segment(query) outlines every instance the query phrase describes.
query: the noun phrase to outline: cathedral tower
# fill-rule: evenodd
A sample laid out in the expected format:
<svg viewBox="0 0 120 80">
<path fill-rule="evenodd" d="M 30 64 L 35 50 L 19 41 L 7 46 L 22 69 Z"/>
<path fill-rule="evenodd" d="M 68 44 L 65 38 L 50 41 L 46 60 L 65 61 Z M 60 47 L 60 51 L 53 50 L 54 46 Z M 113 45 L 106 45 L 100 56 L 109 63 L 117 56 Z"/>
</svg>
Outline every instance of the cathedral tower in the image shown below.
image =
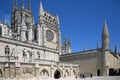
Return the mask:
<svg viewBox="0 0 120 80">
<path fill-rule="evenodd" d="M 102 34 L 102 51 L 103 49 L 102 54 L 103 52 L 102 57 L 102 74 L 104 75 L 108 75 L 109 70 L 107 66 L 109 66 L 108 59 L 110 47 L 110 38 L 107 25 L 106 21 L 105 20 Z"/>
<path fill-rule="evenodd" d="M 28 3 L 28 8 L 25 8 L 24 0 L 22 0 L 22 3 L 20 8 L 18 5 L 18 0 L 15 1 L 15 5 L 14 2 L 14 0 L 13 0 L 13 4 L 12 7 L 13 5 L 12 10 L 11 21 L 11 25 L 12 37 L 17 40 L 21 40 L 22 38 L 21 37 L 25 38 L 23 37 L 26 37 L 26 41 L 28 42 L 32 42 L 33 38 L 33 32 L 32 28 L 34 24 L 34 18 L 32 14 L 30 0 Z M 22 30 L 23 26 L 25 30 L 26 28 L 25 32 L 26 31 L 25 33 L 27 34 L 25 36 L 21 36 L 21 32 L 23 29 Z M 22 22 L 26 23 L 23 25 Z M 23 20 L 25 21 L 22 21 Z"/>
<path fill-rule="evenodd" d="M 39 10 L 40 8 L 38 15 L 38 24 L 37 29 L 38 33 L 38 37 L 37 41 L 38 39 L 38 44 L 42 46 L 43 46 L 53 49 L 57 49 L 58 50 L 59 49 L 60 51 L 60 43 L 61 45 L 60 40 L 61 42 L 60 38 L 61 40 L 61 35 L 59 25 L 59 19 L 57 14 L 56 16 L 54 15 L 49 13 L 43 9 L 42 2 L 40 2 L 40 6 Z"/>
<path fill-rule="evenodd" d="M 106 20 L 104 23 L 104 26 L 102 34 L 102 49 L 105 50 L 109 50 L 110 44 L 110 38 L 107 25 Z"/>
</svg>

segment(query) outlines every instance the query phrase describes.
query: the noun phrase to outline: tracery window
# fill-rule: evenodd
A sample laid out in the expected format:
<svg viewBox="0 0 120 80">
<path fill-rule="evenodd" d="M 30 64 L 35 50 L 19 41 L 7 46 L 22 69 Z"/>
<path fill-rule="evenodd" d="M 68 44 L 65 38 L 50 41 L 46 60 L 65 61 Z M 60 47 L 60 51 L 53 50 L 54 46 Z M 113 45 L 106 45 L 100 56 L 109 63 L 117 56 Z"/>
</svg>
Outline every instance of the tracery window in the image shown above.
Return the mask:
<svg viewBox="0 0 120 80">
<path fill-rule="evenodd" d="M 34 38 L 36 42 L 38 37 L 38 35 L 37 37 L 38 31 L 36 28 L 35 30 L 34 36 L 35 34 Z"/>
<path fill-rule="evenodd" d="M 40 59 L 40 52 L 38 50 L 37 54 L 37 58 Z"/>
<path fill-rule="evenodd" d="M 10 50 L 9 46 L 6 46 L 5 49 L 5 54 L 9 55 L 10 54 Z"/>
<path fill-rule="evenodd" d="M 43 69 L 40 74 L 42 76 L 49 76 L 49 72 L 45 69 Z"/>
<path fill-rule="evenodd" d="M 27 55 L 24 50 L 22 51 L 23 55 L 22 53 L 24 61 L 26 61 Z"/>
<path fill-rule="evenodd" d="M 25 51 L 23 51 L 23 57 L 26 57 Z"/>
<path fill-rule="evenodd" d="M 26 39 L 28 42 L 28 31 L 26 31 Z"/>
</svg>

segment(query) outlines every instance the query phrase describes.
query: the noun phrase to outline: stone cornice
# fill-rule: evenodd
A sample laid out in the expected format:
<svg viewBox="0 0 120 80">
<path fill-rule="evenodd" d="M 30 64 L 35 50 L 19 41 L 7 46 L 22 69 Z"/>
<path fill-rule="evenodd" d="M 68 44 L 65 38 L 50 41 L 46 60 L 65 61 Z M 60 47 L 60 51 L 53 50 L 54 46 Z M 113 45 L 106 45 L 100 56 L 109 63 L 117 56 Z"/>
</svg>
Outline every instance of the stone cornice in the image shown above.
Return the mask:
<svg viewBox="0 0 120 80">
<path fill-rule="evenodd" d="M 17 46 L 22 46 L 30 48 L 35 49 L 46 51 L 57 53 L 59 53 L 59 50 L 54 49 L 43 46 L 37 45 L 32 43 L 28 43 L 16 40 L 4 37 L 0 37 L 0 42 L 2 42 L 16 45 Z"/>
</svg>

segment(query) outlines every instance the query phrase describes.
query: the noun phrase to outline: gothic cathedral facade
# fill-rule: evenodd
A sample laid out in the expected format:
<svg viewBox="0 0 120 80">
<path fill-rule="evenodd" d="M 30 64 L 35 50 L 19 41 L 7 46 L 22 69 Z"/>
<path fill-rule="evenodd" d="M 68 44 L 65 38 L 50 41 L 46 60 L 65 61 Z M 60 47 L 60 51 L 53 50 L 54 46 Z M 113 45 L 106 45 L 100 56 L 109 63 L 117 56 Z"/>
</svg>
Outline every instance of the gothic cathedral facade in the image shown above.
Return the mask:
<svg viewBox="0 0 120 80">
<path fill-rule="evenodd" d="M 28 8 L 25 8 L 24 4 L 24 0 L 22 0 L 22 5 L 20 8 L 18 5 L 18 0 L 15 1 L 13 0 L 12 10 L 11 19 L 11 25 L 9 25 L 5 22 L 4 21 L 0 21 L 0 66 L 0 77 L 5 78 L 26 78 L 35 77 L 39 79 L 39 77 L 46 76 L 53 78 L 60 78 L 66 76 L 76 76 L 78 73 L 78 65 L 76 64 L 71 64 L 61 63 L 59 59 L 59 55 L 61 54 L 61 49 L 62 51 L 66 51 L 64 49 L 62 50 L 61 47 L 61 33 L 59 23 L 59 19 L 58 15 L 56 16 L 54 16 L 43 9 L 42 3 L 40 1 L 40 6 L 38 16 L 38 21 L 39 22 L 35 23 L 33 14 L 32 13 L 32 8 L 30 2 L 30 0 L 28 2 Z"/>
</svg>

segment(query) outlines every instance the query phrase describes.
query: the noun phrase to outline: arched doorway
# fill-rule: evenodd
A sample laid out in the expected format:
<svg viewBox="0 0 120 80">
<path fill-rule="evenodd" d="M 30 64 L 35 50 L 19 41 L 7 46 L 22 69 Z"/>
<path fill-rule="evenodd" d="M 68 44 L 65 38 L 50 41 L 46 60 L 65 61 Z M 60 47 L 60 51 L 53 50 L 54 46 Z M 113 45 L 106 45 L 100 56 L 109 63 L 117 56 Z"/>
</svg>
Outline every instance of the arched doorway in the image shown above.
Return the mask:
<svg viewBox="0 0 120 80">
<path fill-rule="evenodd" d="M 73 76 L 77 75 L 75 74 L 75 70 L 73 70 Z"/>
<path fill-rule="evenodd" d="M 49 76 L 49 72 L 45 69 L 43 69 L 40 74 L 42 76 Z"/>
<path fill-rule="evenodd" d="M 62 76 L 61 75 L 60 71 L 56 70 L 54 74 L 54 78 L 57 79 L 58 79 Z"/>
<path fill-rule="evenodd" d="M 65 72 L 65 77 L 68 77 L 69 75 L 69 71 L 67 69 Z"/>
</svg>

